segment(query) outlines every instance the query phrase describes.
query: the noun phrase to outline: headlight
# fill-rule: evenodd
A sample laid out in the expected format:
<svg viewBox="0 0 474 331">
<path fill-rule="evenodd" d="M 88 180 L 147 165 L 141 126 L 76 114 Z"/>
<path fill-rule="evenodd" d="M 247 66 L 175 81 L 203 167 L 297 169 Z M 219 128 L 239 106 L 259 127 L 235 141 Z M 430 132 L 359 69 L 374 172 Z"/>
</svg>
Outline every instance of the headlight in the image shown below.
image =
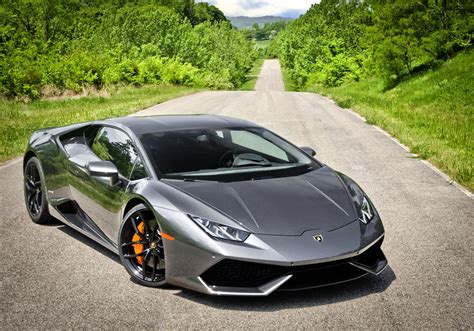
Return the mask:
<svg viewBox="0 0 474 331">
<path fill-rule="evenodd" d="M 366 197 L 364 195 L 361 205 L 361 215 L 359 218 L 359 219 L 362 223 L 367 224 L 371 221 L 374 216 L 374 211 L 370 203 Z"/>
<path fill-rule="evenodd" d="M 190 215 L 190 218 L 194 221 L 207 233 L 213 237 L 220 239 L 236 241 L 242 242 L 246 240 L 250 233 L 225 225 L 219 224 L 211 221 L 204 218 L 199 217 Z"/>
</svg>

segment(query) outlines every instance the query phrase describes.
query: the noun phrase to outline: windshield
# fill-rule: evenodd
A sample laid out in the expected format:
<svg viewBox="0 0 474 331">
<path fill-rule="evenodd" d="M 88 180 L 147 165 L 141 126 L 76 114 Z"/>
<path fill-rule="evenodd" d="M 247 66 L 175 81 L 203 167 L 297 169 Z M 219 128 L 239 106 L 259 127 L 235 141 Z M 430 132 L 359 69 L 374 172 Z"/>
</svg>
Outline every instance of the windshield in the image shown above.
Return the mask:
<svg viewBox="0 0 474 331">
<path fill-rule="evenodd" d="M 306 172 L 319 167 L 316 162 L 298 149 L 269 131 L 262 128 L 225 128 L 221 129 L 194 129 L 158 132 L 143 134 L 140 138 L 157 172 L 164 178 L 204 180 L 232 180 L 293 175 Z"/>
</svg>

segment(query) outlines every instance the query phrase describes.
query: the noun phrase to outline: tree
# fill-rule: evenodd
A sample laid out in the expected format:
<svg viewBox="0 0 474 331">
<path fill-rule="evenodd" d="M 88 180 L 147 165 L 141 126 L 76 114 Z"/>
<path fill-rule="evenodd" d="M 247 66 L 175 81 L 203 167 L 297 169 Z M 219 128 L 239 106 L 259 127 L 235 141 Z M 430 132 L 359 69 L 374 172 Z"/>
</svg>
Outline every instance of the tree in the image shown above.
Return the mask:
<svg viewBox="0 0 474 331">
<path fill-rule="evenodd" d="M 192 24 L 195 25 L 205 22 L 219 23 L 220 22 L 228 22 L 228 21 L 224 14 L 217 7 L 204 2 L 201 2 L 194 5 L 194 13 L 191 19 Z"/>
</svg>

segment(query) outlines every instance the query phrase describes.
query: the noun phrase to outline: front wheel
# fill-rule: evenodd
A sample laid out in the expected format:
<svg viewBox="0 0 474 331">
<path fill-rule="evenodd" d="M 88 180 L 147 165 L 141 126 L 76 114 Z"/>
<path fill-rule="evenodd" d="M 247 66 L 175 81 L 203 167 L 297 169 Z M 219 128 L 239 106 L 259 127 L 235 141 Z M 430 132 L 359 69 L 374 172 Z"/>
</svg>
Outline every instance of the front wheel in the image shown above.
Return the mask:
<svg viewBox="0 0 474 331">
<path fill-rule="evenodd" d="M 142 285 L 153 287 L 160 287 L 166 285 L 165 268 L 165 255 L 160 226 L 151 210 L 142 203 L 133 208 L 126 214 L 120 231 L 119 240 L 119 253 L 121 261 L 127 271 L 134 281 Z"/>
</svg>

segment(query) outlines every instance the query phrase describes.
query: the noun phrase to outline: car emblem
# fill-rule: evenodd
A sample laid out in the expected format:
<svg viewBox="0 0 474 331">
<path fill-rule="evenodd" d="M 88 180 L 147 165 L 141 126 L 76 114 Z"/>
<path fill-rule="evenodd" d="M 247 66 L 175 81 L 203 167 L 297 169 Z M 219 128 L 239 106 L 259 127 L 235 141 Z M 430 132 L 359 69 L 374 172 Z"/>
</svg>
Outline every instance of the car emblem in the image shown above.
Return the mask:
<svg viewBox="0 0 474 331">
<path fill-rule="evenodd" d="M 313 237 L 314 240 L 320 242 L 324 241 L 323 240 L 323 236 L 322 235 L 318 233 L 319 234 L 315 234 Z"/>
</svg>

